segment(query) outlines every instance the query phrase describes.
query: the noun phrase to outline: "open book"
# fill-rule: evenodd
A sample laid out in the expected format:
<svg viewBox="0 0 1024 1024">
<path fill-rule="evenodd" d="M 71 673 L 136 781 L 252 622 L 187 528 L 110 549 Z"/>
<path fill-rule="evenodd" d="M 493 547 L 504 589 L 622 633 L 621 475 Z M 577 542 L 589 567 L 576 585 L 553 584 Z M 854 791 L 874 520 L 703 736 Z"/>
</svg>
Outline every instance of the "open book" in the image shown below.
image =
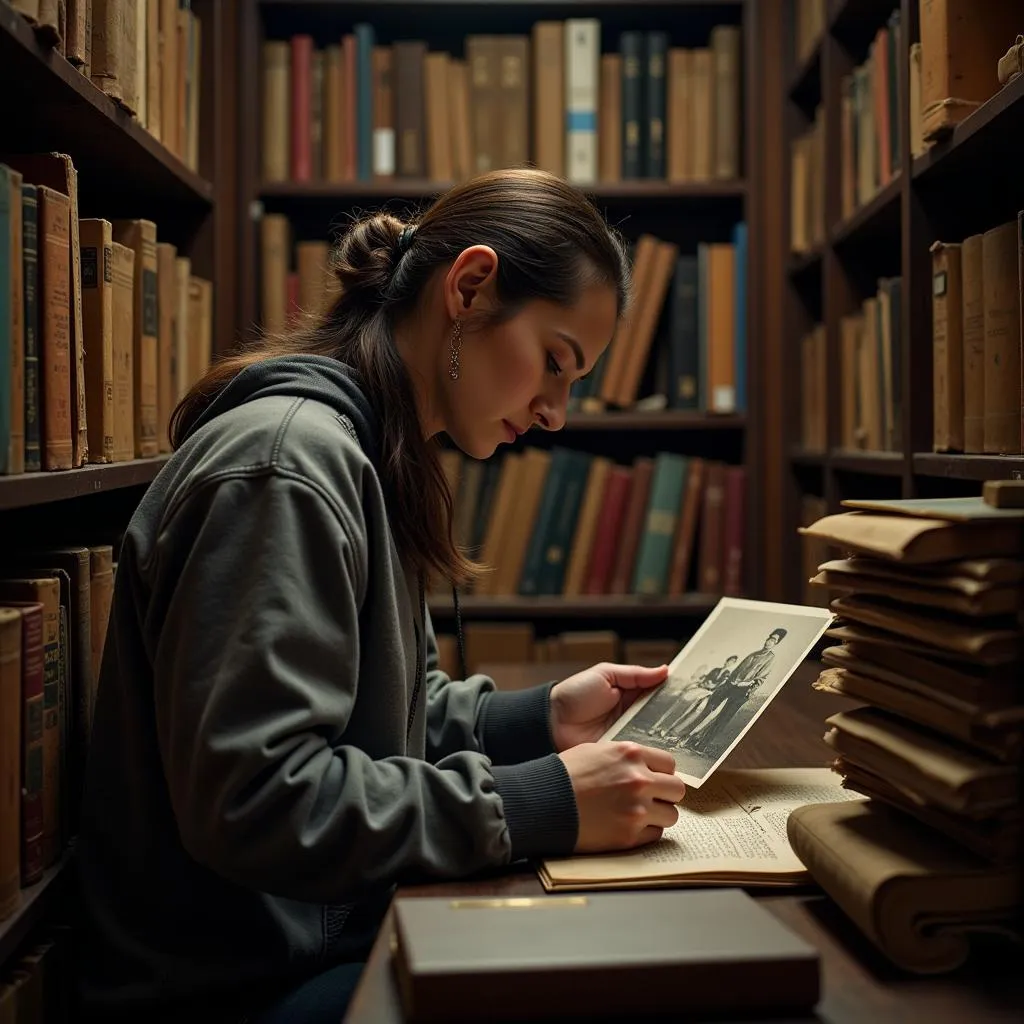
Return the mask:
<svg viewBox="0 0 1024 1024">
<path fill-rule="evenodd" d="M 810 875 L 790 847 L 787 837 L 787 819 L 795 808 L 810 804 L 864 799 L 842 787 L 842 780 L 828 768 L 786 769 L 722 770 L 700 789 L 689 789 L 679 807 L 679 820 L 658 842 L 626 852 L 545 859 L 538 867 L 539 878 L 547 891 L 664 886 L 709 885 L 776 887 L 810 883 Z"/>
</svg>

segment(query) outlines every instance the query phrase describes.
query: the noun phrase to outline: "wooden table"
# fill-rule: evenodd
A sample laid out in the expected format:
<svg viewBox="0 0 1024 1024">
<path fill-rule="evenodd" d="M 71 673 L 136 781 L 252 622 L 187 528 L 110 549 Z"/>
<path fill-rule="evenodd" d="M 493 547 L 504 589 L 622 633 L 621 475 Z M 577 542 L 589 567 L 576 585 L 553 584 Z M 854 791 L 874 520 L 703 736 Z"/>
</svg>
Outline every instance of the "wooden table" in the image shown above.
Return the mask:
<svg viewBox="0 0 1024 1024">
<path fill-rule="evenodd" d="M 820 951 L 822 963 L 822 998 L 813 1017 L 803 1019 L 830 1024 L 906 1024 L 916 1022 L 963 1024 L 1024 1019 L 1024 982 L 1007 957 L 978 957 L 956 974 L 932 978 L 907 975 L 892 968 L 829 900 L 816 891 L 807 889 L 780 895 L 754 893 L 771 912 Z M 820 766 L 830 762 L 830 751 L 822 739 L 824 718 L 851 705 L 848 701 L 810 690 L 819 666 L 807 663 L 794 676 L 725 763 L 733 768 Z M 391 968 L 389 948 L 391 929 L 389 918 L 383 925 L 345 1019 L 347 1024 L 401 1024 L 403 1019 Z M 455 882 L 404 887 L 398 891 L 401 896 L 506 896 L 543 895 L 543 889 L 531 868 L 517 866 Z M 510 688 L 517 688 L 535 677 L 540 680 L 554 678 L 543 665 L 494 676 Z M 487 1021 L 486 1008 L 481 1007 L 480 1021 Z"/>
</svg>

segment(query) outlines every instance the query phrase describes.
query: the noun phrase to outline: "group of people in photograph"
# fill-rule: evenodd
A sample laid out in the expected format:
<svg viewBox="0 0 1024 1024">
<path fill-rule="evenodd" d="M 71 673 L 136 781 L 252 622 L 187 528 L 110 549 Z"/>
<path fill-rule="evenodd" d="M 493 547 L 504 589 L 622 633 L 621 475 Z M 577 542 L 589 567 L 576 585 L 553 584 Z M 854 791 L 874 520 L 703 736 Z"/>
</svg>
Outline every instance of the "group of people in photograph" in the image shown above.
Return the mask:
<svg viewBox="0 0 1024 1024">
<path fill-rule="evenodd" d="M 741 661 L 736 654 L 728 656 L 720 666 L 709 668 L 705 665 L 700 666 L 676 698 L 648 730 L 648 735 L 660 738 L 665 749 L 682 749 L 705 755 L 718 752 L 733 719 L 750 697 L 767 679 L 774 660 L 774 649 L 787 633 L 786 628 L 778 627 L 767 636 L 762 647 L 748 654 Z"/>
</svg>

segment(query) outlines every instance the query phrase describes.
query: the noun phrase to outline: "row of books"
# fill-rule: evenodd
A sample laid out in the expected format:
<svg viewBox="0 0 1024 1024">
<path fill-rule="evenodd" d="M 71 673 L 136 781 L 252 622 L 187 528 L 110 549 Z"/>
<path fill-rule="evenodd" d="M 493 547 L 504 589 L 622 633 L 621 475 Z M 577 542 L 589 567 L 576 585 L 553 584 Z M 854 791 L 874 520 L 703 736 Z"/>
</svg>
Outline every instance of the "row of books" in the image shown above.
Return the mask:
<svg viewBox="0 0 1024 1024">
<path fill-rule="evenodd" d="M 200 19 L 191 11 L 191 0 L 70 0 L 58 3 L 45 0 L 13 0 L 13 6 L 32 24 L 39 39 L 53 47 L 97 87 L 135 117 L 142 126 L 193 171 L 198 170 L 201 48 L 202 35 Z"/>
<path fill-rule="evenodd" d="M 824 104 L 816 106 L 813 123 L 806 131 L 793 138 L 790 144 L 790 250 L 796 254 L 805 254 L 824 244 L 826 237 L 825 186 L 827 175 L 826 144 L 826 118 Z"/>
<path fill-rule="evenodd" d="M 853 555 L 820 564 L 811 584 L 825 591 L 837 616 L 815 688 L 856 701 L 859 706 L 829 717 L 825 735 L 844 786 L 870 799 L 856 811 L 834 807 L 823 814 L 858 815 L 857 826 L 829 831 L 822 819 L 812 859 L 815 879 L 901 968 L 945 972 L 963 963 L 969 932 L 1010 927 L 1019 913 L 1020 787 L 1024 726 L 1018 683 L 1024 664 L 1024 616 L 1019 607 L 1024 575 L 1024 511 L 996 508 L 979 497 L 885 502 L 845 502 L 851 509 L 815 522 L 806 532 Z M 890 934 L 862 904 L 873 878 L 898 865 L 888 880 L 897 888 L 913 887 L 914 920 L 943 920 L 944 943 L 918 942 Z M 869 861 L 872 867 L 856 894 L 845 882 L 852 864 Z M 893 890 L 889 898 L 894 907 L 902 898 Z"/>
<path fill-rule="evenodd" d="M 796 0 L 794 24 L 794 52 L 797 63 L 802 63 L 808 60 L 814 50 L 820 43 L 826 30 L 828 13 L 826 9 L 826 0 Z"/>
<path fill-rule="evenodd" d="M 537 636 L 533 622 L 471 622 L 463 627 L 464 646 L 467 672 L 471 674 L 487 666 L 502 664 L 546 663 L 591 665 L 603 662 L 623 663 L 654 667 L 669 663 L 681 647 L 681 642 L 673 639 L 625 639 L 613 630 L 589 630 L 565 631 L 549 636 Z M 461 678 L 457 639 L 452 633 L 436 633 L 439 666 L 451 679 Z"/>
<path fill-rule="evenodd" d="M 890 182 L 900 169 L 900 123 L 898 97 L 898 75 L 904 51 L 900 9 L 892 12 L 887 24 L 879 28 L 870 45 L 867 59 L 841 80 L 841 216 L 846 219 Z"/>
<path fill-rule="evenodd" d="M 747 320 L 747 230 L 743 222 L 735 226 L 730 243 L 698 243 L 696 253 L 680 253 L 677 245 L 644 233 L 638 240 L 633 252 L 634 296 L 632 307 L 593 372 L 575 385 L 570 401 L 571 410 L 598 411 L 609 407 L 628 408 L 640 401 L 645 382 L 652 384 L 660 405 L 678 409 L 728 414 L 744 410 L 746 403 Z M 261 316 L 264 327 L 274 332 L 297 320 L 304 311 L 320 312 L 341 293 L 336 276 L 328 270 L 329 246 L 325 240 L 295 240 L 291 222 L 282 214 L 264 214 L 260 224 Z M 652 379 L 645 374 L 652 360 L 657 364 Z"/>
<path fill-rule="evenodd" d="M 1024 210 L 1015 219 L 955 243 L 937 242 L 932 246 L 933 396 L 933 447 L 935 451 L 1001 454 L 1018 454 L 1024 451 L 1024 399 L 1021 368 L 1024 361 Z"/>
<path fill-rule="evenodd" d="M 481 595 L 566 596 L 613 594 L 676 595 L 693 590 L 711 594 L 737 595 L 742 591 L 746 503 L 745 468 L 671 453 L 637 457 L 630 465 L 619 465 L 609 458 L 556 446 L 550 450 L 527 448 L 482 463 L 449 450 L 441 456 L 454 501 L 454 533 L 458 543 L 494 570 L 476 583 L 474 592 Z"/>
<path fill-rule="evenodd" d="M 530 35 L 467 35 L 463 57 L 430 49 L 423 39 L 379 45 L 373 25 L 360 22 L 338 42 L 320 48 L 308 33 L 263 43 L 262 169 L 265 182 L 322 180 L 341 182 L 396 176 L 450 183 L 495 169 L 531 163 L 576 183 L 655 178 L 677 182 L 738 178 L 741 164 L 741 29 L 723 24 L 712 29 L 707 47 L 688 49 L 671 46 L 667 31 L 623 31 L 616 51 L 602 54 L 602 25 L 596 18 L 536 22 Z"/>
<path fill-rule="evenodd" d="M 902 451 L 902 335 L 901 326 L 902 278 L 879 278 L 877 295 L 865 299 L 860 310 L 842 317 L 840 324 L 840 348 L 841 412 L 840 443 L 843 448 L 873 451 Z"/>
<path fill-rule="evenodd" d="M 80 790 L 93 713 L 96 687 L 109 618 L 115 570 L 113 546 L 104 544 L 36 550 L 5 550 L 0 558 L 0 851 L 0 919 L 10 915 L 20 903 L 20 889 L 33 884 L 59 860 L 76 831 Z"/>
<path fill-rule="evenodd" d="M 72 469 L 88 462 L 103 463 L 151 457 L 170 449 L 166 428 L 174 405 L 210 362 L 212 336 L 212 283 L 191 274 L 191 262 L 171 245 L 157 242 L 157 226 L 150 221 L 78 218 L 77 175 L 70 158 L 60 153 L 8 157 L 0 167 L 0 474 Z"/>
</svg>

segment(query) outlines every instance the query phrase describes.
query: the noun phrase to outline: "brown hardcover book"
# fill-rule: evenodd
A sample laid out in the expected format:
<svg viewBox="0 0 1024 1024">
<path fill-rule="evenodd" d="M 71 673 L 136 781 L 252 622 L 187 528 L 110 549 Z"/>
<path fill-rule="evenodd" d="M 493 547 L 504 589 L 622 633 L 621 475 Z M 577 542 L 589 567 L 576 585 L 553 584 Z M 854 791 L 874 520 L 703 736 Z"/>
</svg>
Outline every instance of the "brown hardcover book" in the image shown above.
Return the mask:
<svg viewBox="0 0 1024 1024">
<path fill-rule="evenodd" d="M 176 50 L 178 61 L 176 107 L 178 147 L 177 156 L 187 164 L 189 153 L 188 95 L 191 82 L 191 27 L 190 14 L 188 10 L 179 9 L 176 13 Z"/>
<path fill-rule="evenodd" d="M 287 281 L 290 259 L 290 228 L 287 216 L 280 214 L 264 214 L 260 224 L 261 252 L 261 266 L 262 324 L 264 330 L 271 333 L 282 331 L 286 327 L 288 306 Z"/>
<path fill-rule="evenodd" d="M 623 523 L 617 555 L 609 585 L 609 593 L 623 595 L 631 592 L 637 554 L 644 531 L 655 461 L 647 456 L 638 456 L 633 463 L 633 478 L 629 501 Z"/>
<path fill-rule="evenodd" d="M 691 83 L 690 96 L 692 105 L 690 119 L 690 143 L 693 148 L 691 169 L 693 181 L 709 181 L 713 177 L 715 146 L 714 130 L 716 104 L 712 54 L 710 49 L 701 48 L 691 51 Z"/>
<path fill-rule="evenodd" d="M 161 69 L 160 88 L 160 104 L 161 138 L 164 145 L 170 152 L 177 154 L 180 150 L 180 143 L 177 110 L 178 74 L 177 3 L 173 0 L 158 0 L 159 9 Z M 283 153 L 288 153 L 286 140 L 282 145 Z"/>
<path fill-rule="evenodd" d="M 622 178 L 622 120 L 621 103 L 622 81 L 622 63 L 621 54 L 602 54 L 600 65 L 600 97 L 598 105 L 599 181 L 617 183 Z"/>
<path fill-rule="evenodd" d="M 528 448 L 522 453 L 523 464 L 510 520 L 496 566 L 494 594 L 513 595 L 517 593 L 530 540 L 533 532 L 551 461 L 551 452 L 535 448 Z"/>
<path fill-rule="evenodd" d="M 623 408 L 630 406 L 637 400 L 640 383 L 649 358 L 656 328 L 661 316 L 678 255 L 678 246 L 673 243 L 659 241 L 656 248 L 640 305 L 630 325 L 629 348 L 624 361 L 619 368 L 621 374 L 615 401 Z"/>
<path fill-rule="evenodd" d="M 39 208 L 39 284 L 41 353 L 43 372 L 43 469 L 48 470 L 71 469 L 73 464 L 71 402 L 70 255 L 70 202 L 68 196 L 41 185 L 38 190 Z"/>
<path fill-rule="evenodd" d="M 447 53 L 435 52 L 426 54 L 424 65 L 424 92 L 426 131 L 426 161 L 428 177 L 434 182 L 451 182 L 455 177 L 453 166 L 453 150 L 451 134 L 452 120 L 449 106 L 450 58 Z"/>
<path fill-rule="evenodd" d="M 42 851 L 43 819 L 43 713 L 44 688 L 43 604 L 36 601 L 12 600 L 3 593 L 3 583 L 0 581 L 0 604 L 17 609 L 21 617 L 21 675 L 19 686 L 20 745 L 16 748 L 19 761 L 19 772 L 16 783 L 19 800 L 19 823 L 15 827 L 15 835 L 20 837 L 20 886 L 31 885 L 42 877 L 44 866 Z"/>
<path fill-rule="evenodd" d="M 977 17 L 976 0 L 928 0 L 920 6 L 920 31 L 922 54 L 922 122 L 924 139 L 942 138 L 979 106 L 998 92 L 997 63 L 1021 29 L 1021 11 L 1016 3 L 994 3 L 986 6 L 984 18 Z"/>
<path fill-rule="evenodd" d="M 984 232 L 982 247 L 985 340 L 985 394 L 984 449 L 987 453 L 1002 454 L 1021 453 L 1021 322 L 1017 226 L 1015 220 Z"/>
<path fill-rule="evenodd" d="M 325 51 L 314 48 L 310 56 L 310 107 L 309 126 L 311 179 L 322 180 L 324 176 L 324 119 L 323 103 L 324 99 Z"/>
<path fill-rule="evenodd" d="M 116 462 L 133 460 L 135 451 L 134 408 L 134 359 L 135 251 L 114 241 L 111 247 L 112 256 L 113 308 L 111 340 L 113 364 L 113 449 L 112 460 Z"/>
<path fill-rule="evenodd" d="M 311 121 L 312 113 L 311 107 L 313 39 L 310 35 L 300 34 L 292 37 L 290 41 L 291 56 L 290 67 L 290 175 L 292 180 L 300 182 L 310 181 L 313 175 L 312 160 Z M 185 40 L 189 39 L 186 31 Z"/>
<path fill-rule="evenodd" d="M 395 116 L 397 173 L 400 177 L 423 178 L 427 175 L 426 152 L 426 119 L 423 95 L 424 87 L 424 68 L 427 50 L 426 42 L 417 40 L 395 42 L 393 47 L 396 82 L 395 99 Z"/>
<path fill-rule="evenodd" d="M 288 41 L 268 41 L 263 44 L 262 161 L 263 181 L 276 182 L 288 180 L 290 166 L 291 47 Z"/>
<path fill-rule="evenodd" d="M 304 241 L 296 244 L 296 259 L 299 278 L 299 305 L 303 311 L 318 315 L 326 309 L 328 294 L 328 265 L 329 247 L 326 241 Z"/>
<path fill-rule="evenodd" d="M 201 76 L 202 60 L 202 23 L 195 13 L 189 10 L 187 22 L 189 35 L 188 68 L 188 92 L 186 114 L 187 135 L 186 140 L 186 164 L 192 171 L 198 171 L 199 163 L 199 136 L 200 104 L 199 99 L 202 86 Z"/>
<path fill-rule="evenodd" d="M 156 225 L 151 221 L 140 219 L 128 221 L 113 221 L 113 239 L 135 251 L 134 275 L 133 396 L 134 453 L 136 458 L 154 457 L 159 453 L 158 426 L 158 338 L 159 334 Z"/>
<path fill-rule="evenodd" d="M 36 791 L 40 793 L 42 827 L 39 838 L 42 869 L 54 863 L 59 856 L 60 844 L 62 699 L 61 688 L 60 581 L 56 578 L 14 577 L 8 569 L 0 580 L 0 600 L 6 602 L 28 602 L 42 605 L 42 642 L 44 669 L 42 692 L 41 766 L 37 754 L 32 754 L 33 779 L 39 783 Z M 25 733 L 33 744 L 36 728 L 33 719 L 39 704 L 33 704 L 24 711 L 31 723 Z M 25 678 L 25 704 L 30 701 L 29 679 Z M 30 873 L 34 878 L 42 874 L 42 870 Z M 30 751 L 26 747 L 26 761 Z"/>
<path fill-rule="evenodd" d="M 212 283 L 205 279 L 193 276 L 189 281 L 188 299 L 189 309 L 188 353 L 189 365 L 189 378 L 192 383 L 198 382 L 210 366 L 212 355 Z"/>
<path fill-rule="evenodd" d="M 516 167 L 525 165 L 529 159 L 529 140 L 530 100 L 529 79 L 530 57 L 528 37 L 517 35 L 502 35 L 497 37 L 496 56 L 499 70 L 496 95 L 497 115 L 500 125 L 496 157 L 499 167 Z"/>
<path fill-rule="evenodd" d="M 22 721 L 22 616 L 20 610 L 0 605 L 0 921 L 10 916 L 17 907 L 20 887 L 20 816 Z"/>
<path fill-rule="evenodd" d="M 983 235 L 979 233 L 966 238 L 961 245 L 963 390 L 964 394 L 964 453 L 980 453 L 984 450 L 985 391 L 985 340 Z"/>
<path fill-rule="evenodd" d="M 708 245 L 708 386 L 710 411 L 717 413 L 731 413 L 735 411 L 735 248 L 730 244 L 717 243 Z"/>
<path fill-rule="evenodd" d="M 396 111 L 394 66 L 395 54 L 391 47 L 375 46 L 371 53 L 373 149 L 372 160 L 372 171 L 375 178 L 392 178 L 396 171 L 395 141 L 396 133 Z M 422 80 L 419 87 L 422 94 L 423 85 Z"/>
<path fill-rule="evenodd" d="M 162 76 L 162 57 L 160 45 L 161 29 L 161 13 L 159 7 L 159 0 L 147 0 L 146 9 L 145 43 L 146 47 L 146 73 L 145 77 L 146 99 L 146 128 L 158 142 L 162 140 L 162 101 L 163 97 Z M 76 1 L 84 4 L 85 0 Z M 69 0 L 73 4 L 76 0 Z"/>
<path fill-rule="evenodd" d="M 1017 221 L 1018 261 L 1018 302 L 1021 373 L 1020 443 L 1022 452 L 1024 449 L 1024 211 L 1019 211 Z"/>
<path fill-rule="evenodd" d="M 472 623 L 466 625 L 464 633 L 467 671 L 471 673 L 478 671 L 480 666 L 486 662 L 515 664 L 533 661 L 534 645 L 534 633 L 532 625 L 528 623 Z"/>
<path fill-rule="evenodd" d="M 961 244 L 936 242 L 932 248 L 933 393 L 934 409 L 933 448 L 935 452 L 964 451 L 963 310 L 962 248 Z"/>
<path fill-rule="evenodd" d="M 470 35 L 466 39 L 466 55 L 470 73 L 471 107 L 473 119 L 473 130 L 474 174 L 481 174 L 498 168 L 501 153 L 499 84 L 500 78 L 499 53 L 499 36 Z"/>
<path fill-rule="evenodd" d="M 723 593 L 727 596 L 740 597 L 744 591 L 743 580 L 746 516 L 746 472 L 743 466 L 729 466 L 725 472 L 725 519 L 723 531 Z"/>
<path fill-rule="evenodd" d="M 113 461 L 114 442 L 113 349 L 113 315 L 112 224 L 103 219 L 82 219 L 80 223 L 83 301 L 83 322 L 85 355 L 88 444 L 91 463 L 108 463 Z"/>
<path fill-rule="evenodd" d="M 119 23 L 122 36 L 121 46 L 122 50 L 122 95 L 118 98 L 121 105 L 132 114 L 140 115 L 140 75 L 144 74 L 145 66 L 139 67 L 139 32 L 143 29 L 139 24 L 139 5 L 137 0 L 122 0 L 122 15 Z"/>
<path fill-rule="evenodd" d="M 323 114 L 323 178 L 331 183 L 344 181 L 344 79 L 342 49 L 340 44 L 328 46 L 325 51 L 324 61 Z M 283 109 L 287 114 L 287 102 Z"/>
<path fill-rule="evenodd" d="M 736 26 L 719 25 L 712 29 L 710 43 L 714 72 L 714 162 L 713 169 L 715 178 L 729 180 L 739 177 L 741 126 L 741 29 Z"/>
<path fill-rule="evenodd" d="M 667 90 L 667 120 L 668 126 L 667 149 L 667 174 L 669 182 L 680 183 L 690 180 L 692 176 L 692 158 L 694 146 L 692 123 L 693 104 L 691 99 L 692 81 L 692 50 L 672 46 L 669 51 Z"/>
<path fill-rule="evenodd" d="M 120 101 L 124 97 L 126 65 L 124 24 L 126 0 L 91 0 L 91 37 L 90 76 L 93 83 L 105 94 L 115 101 Z"/>
<path fill-rule="evenodd" d="M 90 645 L 93 687 L 92 692 L 89 696 L 89 726 L 91 731 L 98 682 L 113 596 L 113 548 L 109 545 L 98 545 L 89 548 L 90 565 Z"/>
<path fill-rule="evenodd" d="M 522 481 L 523 455 L 512 452 L 505 455 L 502 461 L 496 492 L 489 513 L 489 519 L 484 532 L 481 561 L 493 570 L 481 578 L 476 584 L 475 591 L 479 594 L 496 594 L 497 568 L 506 547 L 506 538 L 515 510 Z"/>
<path fill-rule="evenodd" d="M 642 234 L 636 244 L 633 265 L 633 277 L 631 305 L 626 315 L 619 323 L 609 348 L 604 357 L 606 365 L 601 384 L 600 399 L 611 404 L 617 401 L 631 346 L 633 326 L 641 315 L 659 244 L 658 239 L 648 234 Z"/>
<path fill-rule="evenodd" d="M 561 21 L 537 21 L 533 27 L 533 145 L 534 159 L 537 166 L 561 177 L 565 175 L 565 138 L 564 29 Z"/>
<path fill-rule="evenodd" d="M 174 327 L 174 353 L 173 358 L 176 400 L 179 401 L 184 397 L 192 383 L 189 377 L 190 370 L 189 359 L 189 285 L 191 278 L 191 259 L 179 256 L 175 259 L 175 304 Z"/>
<path fill-rule="evenodd" d="M 699 549 L 698 575 L 700 591 L 706 594 L 722 594 L 724 584 L 724 519 L 726 467 L 722 462 L 711 461 L 706 464 L 705 473 L 704 506 L 702 510 Z"/>
<path fill-rule="evenodd" d="M 358 88 L 356 80 L 356 48 L 354 35 L 350 33 L 342 36 L 343 84 L 343 180 L 352 181 L 357 177 L 356 165 L 358 145 L 357 140 L 357 119 L 356 110 L 358 94 Z M 401 138 L 400 136 L 398 106 L 402 84 L 399 78 L 396 100 L 396 129 L 399 133 L 397 159 L 401 160 L 400 153 Z M 397 47 L 395 52 L 396 72 L 400 69 Z"/>
<path fill-rule="evenodd" d="M 9 474 L 19 474 L 25 472 L 25 321 L 23 219 L 22 174 L 10 168 L 8 174 L 10 185 L 9 205 L 10 215 L 10 278 L 11 298 L 9 371 L 10 375 L 10 439 L 7 463 Z"/>
<path fill-rule="evenodd" d="M 667 589 L 668 595 L 680 595 L 686 592 L 694 559 L 695 543 L 703 496 L 705 469 L 706 463 L 702 458 L 692 457 L 688 461 L 687 476 L 678 528 L 673 543 L 672 558 Z"/>
<path fill-rule="evenodd" d="M 169 425 L 176 402 L 175 390 L 174 329 L 176 277 L 175 264 L 177 257 L 177 248 L 169 243 L 157 243 L 158 329 L 157 399 L 158 443 L 160 452 L 170 452 Z"/>
<path fill-rule="evenodd" d="M 603 509 L 603 502 L 607 479 L 613 467 L 611 460 L 603 456 L 595 456 L 591 464 L 576 526 L 563 583 L 563 595 L 576 596 L 583 594 L 596 532 Z"/>
<path fill-rule="evenodd" d="M 469 72 L 467 63 L 463 60 L 449 60 L 449 107 L 450 123 L 449 130 L 452 148 L 453 180 L 462 181 L 471 176 L 473 165 L 473 152 L 471 134 L 471 122 Z"/>
</svg>

